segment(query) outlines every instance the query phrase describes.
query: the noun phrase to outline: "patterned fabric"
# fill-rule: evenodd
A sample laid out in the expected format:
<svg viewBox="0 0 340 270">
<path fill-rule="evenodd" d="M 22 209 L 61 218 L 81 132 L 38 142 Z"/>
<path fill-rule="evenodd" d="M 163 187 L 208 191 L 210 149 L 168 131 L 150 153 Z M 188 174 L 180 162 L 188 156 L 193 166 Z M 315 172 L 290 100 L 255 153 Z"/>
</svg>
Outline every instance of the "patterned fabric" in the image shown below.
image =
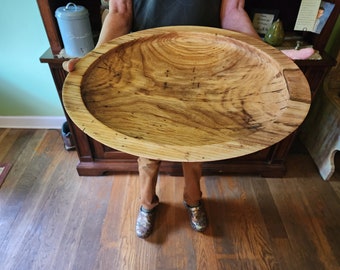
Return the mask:
<svg viewBox="0 0 340 270">
<path fill-rule="evenodd" d="M 184 25 L 192 25 L 216 27 L 220 27 L 220 10 L 221 0 L 134 0 L 134 16 L 133 31 L 163 26 Z"/>
</svg>

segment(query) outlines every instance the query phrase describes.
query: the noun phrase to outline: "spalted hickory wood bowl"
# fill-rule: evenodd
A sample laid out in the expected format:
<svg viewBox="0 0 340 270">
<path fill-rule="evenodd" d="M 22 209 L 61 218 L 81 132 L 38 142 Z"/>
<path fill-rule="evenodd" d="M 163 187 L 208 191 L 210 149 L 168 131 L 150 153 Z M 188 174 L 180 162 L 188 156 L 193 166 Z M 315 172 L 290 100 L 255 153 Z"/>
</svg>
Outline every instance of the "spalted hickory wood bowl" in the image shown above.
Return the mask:
<svg viewBox="0 0 340 270">
<path fill-rule="evenodd" d="M 283 139 L 297 129 L 304 119 L 310 107 L 310 90 L 304 75 L 294 63 L 279 51 L 257 39 L 238 33 L 221 29 L 189 26 L 176 26 L 151 29 L 132 33 L 113 40 L 95 49 L 78 62 L 75 70 L 67 76 L 63 91 L 63 102 L 68 115 L 82 131 L 101 143 L 118 150 L 138 156 L 171 161 L 208 161 L 226 159 L 241 156 L 266 148 Z"/>
</svg>

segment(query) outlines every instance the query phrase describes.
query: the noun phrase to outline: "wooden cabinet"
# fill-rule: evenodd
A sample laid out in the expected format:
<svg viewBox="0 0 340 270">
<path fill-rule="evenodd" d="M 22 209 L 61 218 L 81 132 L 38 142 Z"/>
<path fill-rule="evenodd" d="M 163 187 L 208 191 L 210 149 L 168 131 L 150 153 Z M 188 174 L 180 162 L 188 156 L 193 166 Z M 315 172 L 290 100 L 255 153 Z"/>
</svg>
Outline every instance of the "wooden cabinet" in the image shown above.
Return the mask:
<svg viewBox="0 0 340 270">
<path fill-rule="evenodd" d="M 77 169 L 79 175 L 87 176 L 102 175 L 109 173 L 138 172 L 136 161 L 137 157 L 117 151 L 106 146 L 89 137 L 80 130 L 69 118 L 65 112 L 76 147 L 79 158 L 79 162 Z M 203 174 L 255 174 L 267 177 L 279 177 L 284 175 L 285 171 L 285 160 L 295 137 L 295 133 L 271 147 L 255 153 L 238 158 L 213 162 L 206 162 L 203 166 Z M 49 65 L 60 99 L 62 95 L 62 89 L 63 83 L 67 74 L 62 68 L 63 59 L 55 57 L 63 47 L 54 13 L 58 7 L 66 5 L 70 1 L 53 0 L 37 0 L 46 31 L 50 44 L 50 48 L 41 56 L 40 61 Z M 313 44 L 315 49 L 319 49 L 322 56 L 322 60 L 313 60 L 295 61 L 304 73 L 310 85 L 312 93 L 315 93 L 319 87 L 323 79 L 331 67 L 335 64 L 335 60 L 331 58 L 323 51 L 339 13 L 340 5 L 340 0 L 331 1 L 336 5 L 323 31 L 320 35 L 304 34 L 304 38 Z M 287 26 L 292 27 L 291 21 L 295 20 L 300 1 L 292 0 L 287 1 L 249 0 L 246 7 L 249 14 L 253 8 L 280 9 L 281 19 L 287 22 Z M 72 1 L 77 4 L 85 6 L 89 10 L 92 29 L 95 39 L 98 35 L 101 27 L 100 18 L 100 0 L 96 1 L 84 1 Z M 162 162 L 161 168 L 161 172 L 176 175 L 182 175 L 181 163 L 166 162 Z"/>
</svg>

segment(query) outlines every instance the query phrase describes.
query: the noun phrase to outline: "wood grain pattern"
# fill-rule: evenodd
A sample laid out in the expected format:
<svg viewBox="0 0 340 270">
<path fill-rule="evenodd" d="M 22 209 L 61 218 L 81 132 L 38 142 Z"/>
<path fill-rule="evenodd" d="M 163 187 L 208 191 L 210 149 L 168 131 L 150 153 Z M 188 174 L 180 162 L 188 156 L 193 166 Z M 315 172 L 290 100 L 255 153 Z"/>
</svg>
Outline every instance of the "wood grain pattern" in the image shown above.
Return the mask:
<svg viewBox="0 0 340 270">
<path fill-rule="evenodd" d="M 138 175 L 128 174 L 93 177 L 79 177 L 75 168 L 78 160 L 76 151 L 65 151 L 59 130 L 40 130 L 0 129 L 0 150 L 1 159 L 14 164 L 0 190 L 0 255 L 1 269 L 49 270 L 70 269 L 93 270 L 133 270 L 137 269 L 160 270 L 167 269 L 190 270 L 222 269 L 281 270 L 322 269 L 329 270 L 340 269 L 340 170 L 334 172 L 334 181 L 322 181 L 312 159 L 306 152 L 292 152 L 287 159 L 287 175 L 282 178 L 265 178 L 250 176 L 215 176 L 203 177 L 201 183 L 204 201 L 210 223 L 205 233 L 197 233 L 191 229 L 186 211 L 182 203 L 183 177 L 160 175 L 157 190 L 161 203 L 157 214 L 154 233 L 146 240 L 136 238 L 134 229 L 139 203 L 139 186 Z M 340 165 L 340 155 L 334 160 Z"/>
<path fill-rule="evenodd" d="M 263 149 L 283 139 L 296 129 L 304 119 L 309 108 L 310 98 L 309 86 L 304 76 L 297 66 L 280 52 L 259 40 L 233 32 L 216 28 L 178 26 L 152 29 L 134 33 L 115 39 L 90 53 L 78 63 L 75 71 L 69 74 L 64 84 L 63 99 L 66 110 L 74 122 L 87 134 L 106 145 L 118 150 L 139 156 L 172 161 L 206 161 L 226 159 L 244 155 Z"/>
</svg>

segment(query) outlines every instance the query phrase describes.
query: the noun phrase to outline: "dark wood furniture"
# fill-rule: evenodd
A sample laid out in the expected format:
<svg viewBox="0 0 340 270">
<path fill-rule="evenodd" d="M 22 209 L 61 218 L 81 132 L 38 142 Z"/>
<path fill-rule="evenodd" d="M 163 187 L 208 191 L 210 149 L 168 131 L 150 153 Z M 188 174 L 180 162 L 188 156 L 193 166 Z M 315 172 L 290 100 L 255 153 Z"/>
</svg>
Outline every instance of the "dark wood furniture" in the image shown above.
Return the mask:
<svg viewBox="0 0 340 270">
<path fill-rule="evenodd" d="M 77 169 L 79 175 L 88 176 L 93 175 L 101 175 L 109 173 L 137 172 L 137 157 L 117 151 L 106 146 L 89 137 L 80 130 L 69 118 L 65 112 L 76 147 L 79 158 L 79 162 Z M 278 143 L 264 150 L 245 156 L 233 159 L 204 163 L 203 170 L 203 174 L 207 175 L 212 174 L 254 174 L 261 175 L 265 177 L 279 177 L 284 175 L 285 171 L 285 160 L 295 137 L 296 133 L 293 133 L 285 139 Z M 62 63 L 65 59 L 55 57 L 63 47 L 54 13 L 58 7 L 66 5 L 69 1 L 57 0 L 37 0 L 46 31 L 50 44 L 50 48 L 41 56 L 40 61 L 48 64 L 52 75 L 60 98 L 62 95 L 62 89 L 63 83 L 67 74 L 62 68 Z M 323 79 L 331 67 L 335 65 L 335 60 L 328 56 L 324 51 L 327 42 L 340 11 L 340 0 L 328 1 L 335 3 L 335 7 L 323 30 L 319 35 L 308 33 L 296 33 L 302 35 L 304 39 L 312 44 L 315 49 L 319 50 L 323 60 L 313 60 L 295 61 L 304 73 L 309 83 L 313 96 L 319 87 Z M 284 26 L 287 32 L 292 31 L 299 7 L 301 1 L 290 0 L 286 1 L 272 0 L 247 0 L 246 10 L 250 13 L 253 8 L 270 9 L 276 9 L 280 10 L 280 17 L 283 22 L 286 22 Z M 77 4 L 85 6 L 89 10 L 92 29 L 96 39 L 101 28 L 100 17 L 100 1 L 73 1 Z M 176 175 L 181 175 L 181 164 L 169 162 L 162 162 L 161 172 Z"/>
</svg>

